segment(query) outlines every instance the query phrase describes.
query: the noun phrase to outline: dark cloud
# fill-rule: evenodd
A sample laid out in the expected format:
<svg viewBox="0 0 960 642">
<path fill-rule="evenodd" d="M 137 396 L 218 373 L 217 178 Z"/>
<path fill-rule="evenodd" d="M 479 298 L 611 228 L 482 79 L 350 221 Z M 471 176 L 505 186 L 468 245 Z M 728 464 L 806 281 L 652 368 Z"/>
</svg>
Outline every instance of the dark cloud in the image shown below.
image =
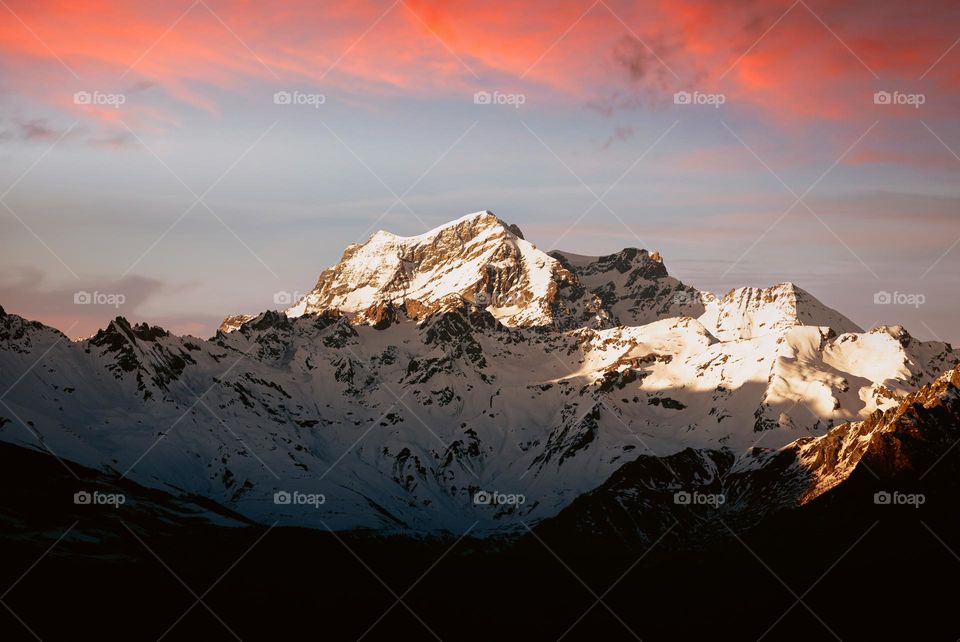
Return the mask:
<svg viewBox="0 0 960 642">
<path fill-rule="evenodd" d="M 67 130 L 51 125 L 47 119 L 20 120 L 8 121 L 0 125 L 0 140 L 11 140 L 31 142 L 53 142 L 64 136 Z M 83 135 L 85 128 L 75 127 L 68 137 L 75 138 Z"/>
<path fill-rule="evenodd" d="M 46 120 L 34 120 L 20 125 L 20 135 L 23 140 L 56 140 L 60 134 L 48 126 Z"/>
<path fill-rule="evenodd" d="M 665 103 L 667 97 L 683 83 L 673 75 L 679 62 L 676 55 L 679 50 L 677 46 L 666 44 L 662 38 L 646 44 L 633 36 L 623 36 L 611 50 L 610 59 L 619 73 L 621 88 L 611 90 L 585 103 L 585 107 L 607 117 L 611 117 L 620 112 L 657 109 Z M 617 141 L 611 140 L 604 148 Z"/>
<path fill-rule="evenodd" d="M 55 140 L 61 136 L 63 132 L 55 129 L 49 125 L 47 119 L 34 119 L 29 121 L 12 123 L 4 127 L 1 137 L 8 140 L 39 141 L 51 141 Z"/>
<path fill-rule="evenodd" d="M 639 40 L 631 37 L 625 37 L 614 47 L 613 54 L 614 62 L 626 73 L 630 83 L 637 84 L 647 79 L 651 71 L 661 64 L 652 53 L 647 50 Z"/>
<path fill-rule="evenodd" d="M 127 88 L 124 93 L 127 94 L 134 94 L 144 92 L 156 86 L 156 82 L 145 80 L 136 83 Z"/>
<path fill-rule="evenodd" d="M 668 89 L 676 79 L 673 64 L 668 68 L 670 58 L 674 60 L 678 48 L 659 38 L 652 42 L 644 42 L 632 36 L 623 36 L 614 47 L 612 53 L 613 62 L 624 73 L 629 84 L 635 87 L 643 87 L 654 88 L 662 91 Z"/>
<path fill-rule="evenodd" d="M 601 149 L 607 149 L 615 143 L 625 141 L 631 139 L 635 134 L 635 130 L 632 126 L 626 125 L 617 126 L 611 136 L 605 141 L 601 147 Z"/>
<path fill-rule="evenodd" d="M 16 121 L 0 124 L 0 140 L 32 142 L 53 142 L 63 137 L 67 130 L 51 125 L 47 119 L 32 119 L 28 121 Z M 66 138 L 79 140 L 88 145 L 96 147 L 103 147 L 116 149 L 130 147 L 135 141 L 135 137 L 127 130 L 111 131 L 104 131 L 97 135 L 91 135 L 91 131 L 82 125 L 74 128 Z"/>
</svg>

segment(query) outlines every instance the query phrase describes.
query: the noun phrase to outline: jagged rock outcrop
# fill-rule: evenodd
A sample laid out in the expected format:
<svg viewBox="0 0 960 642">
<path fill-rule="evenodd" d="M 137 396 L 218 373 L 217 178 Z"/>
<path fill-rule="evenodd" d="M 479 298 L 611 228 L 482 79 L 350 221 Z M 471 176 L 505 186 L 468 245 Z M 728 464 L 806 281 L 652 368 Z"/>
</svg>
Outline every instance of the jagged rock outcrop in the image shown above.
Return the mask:
<svg viewBox="0 0 960 642">
<path fill-rule="evenodd" d="M 256 315 L 242 314 L 237 315 L 231 315 L 224 318 L 217 330 L 224 333 L 228 333 L 238 329 L 245 323 L 255 318 Z"/>
<path fill-rule="evenodd" d="M 602 486 L 577 498 L 568 508 L 537 526 L 544 537 L 563 540 L 566 546 L 626 545 L 643 548 L 667 533 L 666 547 L 704 547 L 729 536 L 730 528 L 741 533 L 763 522 L 768 516 L 810 504 L 830 492 L 832 502 L 845 493 L 863 494 L 861 484 L 850 482 L 856 476 L 869 481 L 889 497 L 899 489 L 916 488 L 936 466 L 943 477 L 952 478 L 960 468 L 960 452 L 951 452 L 960 438 L 960 365 L 905 397 L 895 407 L 875 412 L 864 421 L 842 424 L 821 437 L 800 439 L 778 449 L 755 448 L 739 455 L 729 450 L 688 449 L 666 457 L 643 455 L 619 468 Z M 865 496 L 858 500 L 864 504 L 872 498 Z"/>
</svg>

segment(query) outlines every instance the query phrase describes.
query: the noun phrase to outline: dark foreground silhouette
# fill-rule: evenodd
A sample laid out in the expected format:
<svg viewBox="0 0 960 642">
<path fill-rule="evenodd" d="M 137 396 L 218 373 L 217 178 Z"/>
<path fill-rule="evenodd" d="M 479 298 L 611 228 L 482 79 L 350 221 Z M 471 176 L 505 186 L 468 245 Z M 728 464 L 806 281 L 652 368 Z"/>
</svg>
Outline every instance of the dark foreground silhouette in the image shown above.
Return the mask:
<svg viewBox="0 0 960 642">
<path fill-rule="evenodd" d="M 51 456 L 0 443 L 3 532 L 0 562 L 4 609 L 0 609 L 0 629 L 4 640 L 34 639 L 175 640 L 284 639 L 302 637 L 329 639 L 557 640 L 684 639 L 779 640 L 956 639 L 960 633 L 955 611 L 960 560 L 948 549 L 960 550 L 956 458 L 950 454 L 907 493 L 924 493 L 923 506 L 873 504 L 872 496 L 886 481 L 860 475 L 805 507 L 772 517 L 751 530 L 722 537 L 696 550 L 679 550 L 662 542 L 648 551 L 583 537 L 566 537 L 555 526 L 514 541 L 390 538 L 257 525 L 218 527 L 192 513 L 204 507 L 239 525 L 244 519 L 201 500 L 183 500 L 68 463 L 87 489 L 125 493 L 127 501 L 122 507 L 75 505 L 71 497 L 79 483 Z M 50 548 L 75 521 L 67 536 Z"/>
</svg>

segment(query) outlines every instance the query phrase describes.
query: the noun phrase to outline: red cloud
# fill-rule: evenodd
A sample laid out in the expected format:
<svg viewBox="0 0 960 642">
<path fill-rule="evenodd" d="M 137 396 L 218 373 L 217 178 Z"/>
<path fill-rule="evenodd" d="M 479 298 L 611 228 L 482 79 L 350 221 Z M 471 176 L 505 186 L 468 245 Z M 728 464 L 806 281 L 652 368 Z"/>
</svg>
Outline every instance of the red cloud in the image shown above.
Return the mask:
<svg viewBox="0 0 960 642">
<path fill-rule="evenodd" d="M 486 86 L 524 87 L 524 91 L 544 93 L 544 99 L 585 102 L 613 94 L 621 104 L 642 105 L 665 100 L 676 89 L 699 88 L 727 93 L 730 106 L 740 104 L 787 123 L 812 118 L 845 119 L 870 108 L 874 89 L 909 81 L 932 93 L 958 87 L 958 47 L 917 85 L 919 78 L 953 43 L 958 7 L 944 0 L 928 4 L 856 1 L 851 3 L 672 0 L 637 2 L 606 0 L 594 5 L 582 2 L 538 2 L 405 0 L 400 2 L 260 3 L 207 0 L 199 3 L 109 2 L 102 0 L 7 0 L 12 15 L 0 22 L 0 48 L 8 91 L 88 115 L 69 99 L 77 87 L 123 92 L 138 82 L 152 85 L 151 111 L 131 100 L 130 111 L 145 118 L 172 121 L 179 103 L 215 113 L 223 109 L 223 92 L 269 95 L 265 87 L 300 82 L 360 95 L 401 93 L 421 96 L 466 93 Z M 94 115 L 102 119 L 117 119 L 116 111 L 100 109 Z M 654 95 L 652 100 L 623 99 L 633 93 Z"/>
</svg>

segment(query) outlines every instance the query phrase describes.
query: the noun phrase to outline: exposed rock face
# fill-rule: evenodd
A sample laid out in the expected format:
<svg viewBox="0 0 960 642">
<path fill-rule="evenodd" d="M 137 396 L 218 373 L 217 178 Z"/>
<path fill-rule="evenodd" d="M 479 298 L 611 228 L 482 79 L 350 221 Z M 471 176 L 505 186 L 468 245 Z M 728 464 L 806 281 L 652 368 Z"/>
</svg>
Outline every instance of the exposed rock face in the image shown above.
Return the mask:
<svg viewBox="0 0 960 642">
<path fill-rule="evenodd" d="M 663 318 L 687 316 L 698 317 L 706 311 L 706 305 L 714 299 L 713 295 L 685 285 L 678 280 L 669 276 L 660 256 L 655 259 L 646 250 L 627 248 L 615 254 L 598 257 L 588 257 L 557 251 L 550 253 L 576 275 L 581 285 L 591 294 L 599 298 L 603 317 L 612 325 L 643 325 Z"/>
<path fill-rule="evenodd" d="M 856 493 L 863 513 L 870 498 L 853 478 L 857 476 L 881 489 L 914 488 L 937 467 L 941 477 L 955 480 L 960 467 L 960 452 L 950 452 L 960 437 L 960 365 L 927 385 L 903 398 L 896 407 L 876 412 L 864 421 L 844 424 L 817 438 L 804 438 L 775 450 L 757 448 L 738 456 L 729 450 L 687 450 L 667 457 L 641 456 L 617 470 L 601 487 L 581 496 L 554 518 L 543 521 L 537 528 L 553 541 L 561 538 L 568 546 L 627 545 L 643 548 L 669 532 L 667 546 L 704 546 L 729 536 L 729 528 L 739 531 L 755 526 L 771 515 L 810 504 L 829 492 L 835 496 Z"/>
<path fill-rule="evenodd" d="M 218 328 L 218 331 L 225 333 L 233 332 L 241 327 L 245 323 L 255 318 L 256 315 L 242 314 L 238 315 L 234 315 L 228 316 L 223 320 Z"/>
<path fill-rule="evenodd" d="M 809 502 L 845 480 L 860 466 L 871 474 L 889 481 L 901 478 L 916 479 L 928 472 L 935 463 L 942 465 L 941 456 L 946 456 L 960 437 L 960 365 L 900 400 L 899 404 L 884 411 L 877 410 L 865 421 L 840 426 L 820 439 L 802 440 L 795 445 L 799 464 L 812 472 L 813 483 L 800 498 L 801 503 Z M 955 458 L 945 463 L 944 468 L 958 465 Z"/>
</svg>

